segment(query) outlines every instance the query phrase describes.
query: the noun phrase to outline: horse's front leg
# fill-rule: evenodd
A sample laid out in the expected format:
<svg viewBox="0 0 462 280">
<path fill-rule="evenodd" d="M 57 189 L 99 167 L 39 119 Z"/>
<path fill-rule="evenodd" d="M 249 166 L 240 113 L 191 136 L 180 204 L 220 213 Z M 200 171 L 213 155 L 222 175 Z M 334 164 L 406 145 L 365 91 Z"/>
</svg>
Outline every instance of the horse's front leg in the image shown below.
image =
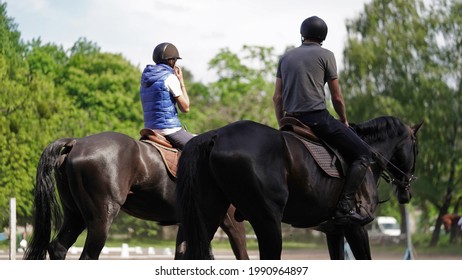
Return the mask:
<svg viewBox="0 0 462 280">
<path fill-rule="evenodd" d="M 326 236 L 328 247 L 329 253 L 331 260 L 344 260 L 345 255 L 344 254 L 344 236 L 343 227 L 339 227 L 337 226 L 331 231 L 326 232 Z"/>
<path fill-rule="evenodd" d="M 371 253 L 368 235 L 367 231 L 364 226 L 354 225 L 350 225 L 345 227 L 344 231 L 346 239 L 348 242 L 356 260 L 371 260 Z"/>
<path fill-rule="evenodd" d="M 87 235 L 83 250 L 79 259 L 82 260 L 95 260 L 99 259 L 100 254 L 104 246 L 109 233 L 109 229 L 114 219 L 117 215 L 120 209 L 120 204 L 112 203 L 112 207 L 105 208 L 101 208 L 96 210 L 85 218 L 87 222 Z M 92 209 L 88 205 L 87 209 Z"/>
</svg>

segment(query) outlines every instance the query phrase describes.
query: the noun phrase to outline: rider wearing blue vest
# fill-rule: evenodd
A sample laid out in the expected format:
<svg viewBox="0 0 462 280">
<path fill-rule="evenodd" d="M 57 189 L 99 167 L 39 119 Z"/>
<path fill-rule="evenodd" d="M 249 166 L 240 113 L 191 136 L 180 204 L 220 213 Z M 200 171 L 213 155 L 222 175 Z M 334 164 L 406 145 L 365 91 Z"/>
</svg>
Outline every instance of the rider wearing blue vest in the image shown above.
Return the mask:
<svg viewBox="0 0 462 280">
<path fill-rule="evenodd" d="M 144 127 L 152 129 L 164 136 L 169 140 L 174 147 L 181 149 L 194 135 L 182 128 L 182 125 L 178 117 L 177 104 L 182 113 L 187 113 L 189 110 L 189 98 L 184 83 L 181 69 L 175 65 L 177 60 L 181 58 L 177 49 L 172 43 L 162 43 L 155 47 L 153 54 L 153 59 L 156 65 L 147 65 L 144 70 L 141 77 L 140 95 L 144 116 Z"/>
</svg>

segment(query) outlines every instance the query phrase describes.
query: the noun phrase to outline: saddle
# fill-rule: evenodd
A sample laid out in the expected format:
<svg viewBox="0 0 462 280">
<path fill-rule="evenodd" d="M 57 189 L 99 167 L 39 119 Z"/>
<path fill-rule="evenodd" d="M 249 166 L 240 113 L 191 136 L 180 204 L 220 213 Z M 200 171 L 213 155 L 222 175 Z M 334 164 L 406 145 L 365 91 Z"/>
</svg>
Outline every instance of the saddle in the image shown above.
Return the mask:
<svg viewBox="0 0 462 280">
<path fill-rule="evenodd" d="M 176 178 L 178 160 L 182 152 L 173 147 L 169 141 L 163 136 L 157 133 L 153 129 L 145 128 L 140 131 L 141 136 L 140 141 L 151 144 L 153 146 L 158 150 L 164 162 L 169 173 L 175 178 Z"/>
<path fill-rule="evenodd" d="M 313 157 L 320 168 L 329 176 L 342 179 L 346 175 L 347 165 L 339 153 L 333 148 L 318 138 L 310 128 L 297 119 L 292 117 L 285 117 L 281 119 L 281 125 L 280 130 L 287 133 L 290 133 L 298 138 L 304 145 Z"/>
</svg>

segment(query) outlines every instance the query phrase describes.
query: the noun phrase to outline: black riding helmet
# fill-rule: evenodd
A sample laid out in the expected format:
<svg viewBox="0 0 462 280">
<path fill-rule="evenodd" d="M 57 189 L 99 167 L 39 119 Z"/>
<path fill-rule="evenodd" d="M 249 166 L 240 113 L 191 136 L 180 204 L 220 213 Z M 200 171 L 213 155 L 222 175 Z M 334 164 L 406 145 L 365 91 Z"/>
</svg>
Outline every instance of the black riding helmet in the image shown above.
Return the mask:
<svg viewBox="0 0 462 280">
<path fill-rule="evenodd" d="M 320 40 L 321 42 L 325 40 L 326 36 L 327 36 L 328 28 L 325 22 L 320 18 L 316 16 L 312 16 L 304 20 L 301 25 L 300 30 L 301 36 L 305 39 L 313 39 Z"/>
<path fill-rule="evenodd" d="M 160 44 L 156 46 L 153 52 L 153 60 L 156 64 L 163 63 L 167 63 L 168 59 L 182 59 L 179 55 L 178 49 L 172 44 L 167 42 Z"/>
</svg>

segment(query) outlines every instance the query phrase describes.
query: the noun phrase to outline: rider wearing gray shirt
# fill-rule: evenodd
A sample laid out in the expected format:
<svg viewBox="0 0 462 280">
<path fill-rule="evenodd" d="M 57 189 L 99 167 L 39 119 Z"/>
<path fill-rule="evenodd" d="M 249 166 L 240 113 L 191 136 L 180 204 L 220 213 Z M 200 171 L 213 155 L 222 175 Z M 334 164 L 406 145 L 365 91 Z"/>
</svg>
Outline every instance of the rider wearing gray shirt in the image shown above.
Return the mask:
<svg viewBox="0 0 462 280">
<path fill-rule="evenodd" d="M 276 117 L 279 124 L 284 116 L 294 117 L 310 127 L 317 136 L 323 141 L 339 151 L 349 165 L 343 184 L 343 189 L 339 196 L 339 201 L 333 217 L 336 224 L 345 224 L 352 223 L 364 225 L 373 219 L 367 212 L 364 217 L 359 210 L 358 204 L 355 200 L 355 194 L 363 181 L 371 163 L 372 155 L 369 146 L 350 129 L 346 115 L 344 100 L 339 87 L 336 63 L 334 54 L 321 46 L 327 35 L 327 26 L 323 20 L 314 16 L 306 19 L 301 25 L 302 45 L 286 53 L 279 61 L 275 84 L 274 101 Z M 329 87 L 333 106 L 338 116 L 338 121 L 327 111 L 324 87 L 327 82 Z"/>
<path fill-rule="evenodd" d="M 277 71 L 277 77 L 284 81 L 282 91 L 290 94 L 283 95 L 283 111 L 296 114 L 321 110 L 326 110 L 326 99 L 324 87 L 328 80 L 338 79 L 336 61 L 333 53 L 325 48 L 322 48 L 320 44 L 313 42 L 304 42 L 300 47 L 290 50 L 280 59 Z M 316 60 L 316 64 L 311 62 Z"/>
</svg>

